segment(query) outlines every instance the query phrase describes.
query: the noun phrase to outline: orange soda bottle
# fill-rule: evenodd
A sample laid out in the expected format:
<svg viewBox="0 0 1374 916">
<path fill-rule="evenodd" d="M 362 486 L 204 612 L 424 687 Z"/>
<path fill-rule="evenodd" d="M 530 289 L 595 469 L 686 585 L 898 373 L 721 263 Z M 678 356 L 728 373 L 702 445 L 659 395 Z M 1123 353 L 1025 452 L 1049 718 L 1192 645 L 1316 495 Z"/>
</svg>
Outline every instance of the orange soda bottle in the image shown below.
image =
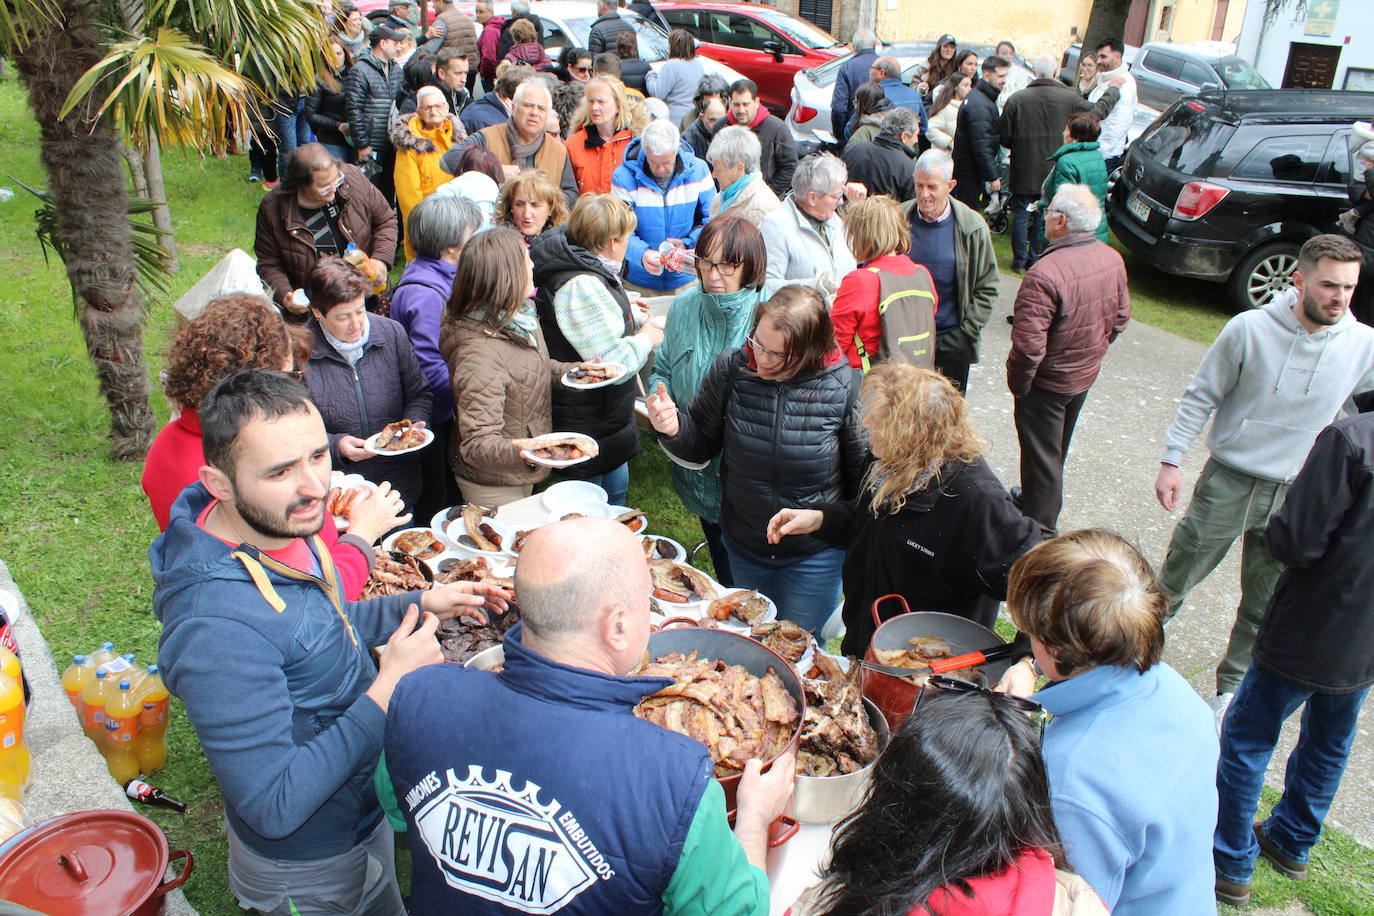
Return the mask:
<svg viewBox="0 0 1374 916">
<path fill-rule="evenodd" d="M 105 717 L 108 739 L 131 745 L 138 735 L 141 704 L 132 688 L 131 682 L 127 678 L 119 680 L 118 691 L 108 699 L 105 708 Z M 116 728 L 111 731 L 109 723 L 115 723 Z"/>
<path fill-rule="evenodd" d="M 131 748 L 131 741 L 122 740 L 120 724 L 116 721 L 108 719 L 105 724 L 107 737 L 104 743 L 104 752 L 108 769 L 112 777 L 122 786 L 133 780 L 138 778 L 138 762 Z"/>
<path fill-rule="evenodd" d="M 0 796 L 22 801 L 24 787 L 28 780 L 30 765 L 30 754 L 23 740 L 24 708 L 22 680 L 0 672 Z"/>
<path fill-rule="evenodd" d="M 64 690 L 73 706 L 77 710 L 78 718 L 81 718 L 83 709 L 81 695 L 85 688 L 94 678 L 95 666 L 89 662 L 87 656 L 78 654 L 73 656 L 72 664 L 63 672 L 61 679 Z"/>
<path fill-rule="evenodd" d="M 17 655 L 5 646 L 0 645 L 0 672 L 22 682 L 22 675 L 20 663 Z"/>
<path fill-rule="evenodd" d="M 116 656 L 114 643 L 107 641 L 102 643 L 100 648 L 96 651 L 87 657 L 93 667 L 98 668 L 113 660 Z"/>
<path fill-rule="evenodd" d="M 144 775 L 154 772 L 165 763 L 166 755 L 165 733 L 168 721 L 169 692 L 161 678 L 157 665 L 150 665 L 138 693 L 141 706 L 139 725 L 139 734 L 134 743 L 134 751 Z"/>
<path fill-rule="evenodd" d="M 105 705 L 115 689 L 109 678 L 106 670 L 103 666 L 96 669 L 95 676 L 82 692 L 83 710 L 83 729 L 89 738 L 99 746 L 103 746 L 105 739 Z"/>
</svg>

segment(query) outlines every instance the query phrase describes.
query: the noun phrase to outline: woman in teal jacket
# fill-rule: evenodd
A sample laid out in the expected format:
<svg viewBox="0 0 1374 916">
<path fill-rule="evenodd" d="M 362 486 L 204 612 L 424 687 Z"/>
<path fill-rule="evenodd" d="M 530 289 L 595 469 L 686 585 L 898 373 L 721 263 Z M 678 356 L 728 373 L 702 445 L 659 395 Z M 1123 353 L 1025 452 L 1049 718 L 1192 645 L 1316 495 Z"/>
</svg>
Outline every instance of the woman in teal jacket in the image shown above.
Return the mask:
<svg viewBox="0 0 1374 916">
<path fill-rule="evenodd" d="M 1108 175 L 1098 141 L 1101 119 L 1093 112 L 1078 112 L 1067 118 L 1063 145 L 1048 158 L 1055 166 L 1043 185 L 1040 209 L 1047 209 L 1057 190 L 1061 185 L 1070 183 L 1087 185 L 1097 197 L 1102 213 L 1097 230 L 1097 238 L 1104 243 L 1108 241 L 1107 208 Z"/>
<path fill-rule="evenodd" d="M 753 321 L 756 306 L 767 299 L 773 287 L 765 290 L 766 254 L 763 238 L 755 225 L 739 217 L 719 217 L 706 224 L 697 241 L 695 251 L 698 282 L 676 296 L 669 311 L 664 339 L 656 355 L 646 390 L 655 391 L 661 381 L 676 404 L 690 404 L 709 368 L 720 353 L 743 345 Z M 673 486 L 684 505 L 699 517 L 719 582 L 732 586 L 728 560 L 721 540 L 720 521 L 720 456 L 696 470 L 674 462 L 671 466 Z"/>
</svg>

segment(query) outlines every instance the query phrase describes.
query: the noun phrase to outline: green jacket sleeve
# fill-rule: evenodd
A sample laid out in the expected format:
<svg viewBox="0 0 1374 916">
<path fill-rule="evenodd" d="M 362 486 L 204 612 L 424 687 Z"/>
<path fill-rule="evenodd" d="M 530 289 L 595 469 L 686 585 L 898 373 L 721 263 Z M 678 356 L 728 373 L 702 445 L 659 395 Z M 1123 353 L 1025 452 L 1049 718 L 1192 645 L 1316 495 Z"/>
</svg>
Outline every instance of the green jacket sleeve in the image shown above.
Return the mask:
<svg viewBox="0 0 1374 916">
<path fill-rule="evenodd" d="M 713 779 L 709 783 L 691 823 L 677 866 L 663 896 L 664 916 L 766 916 L 770 906 L 768 878 L 764 872 L 748 863 L 727 822 L 724 795 L 719 783 Z"/>
</svg>

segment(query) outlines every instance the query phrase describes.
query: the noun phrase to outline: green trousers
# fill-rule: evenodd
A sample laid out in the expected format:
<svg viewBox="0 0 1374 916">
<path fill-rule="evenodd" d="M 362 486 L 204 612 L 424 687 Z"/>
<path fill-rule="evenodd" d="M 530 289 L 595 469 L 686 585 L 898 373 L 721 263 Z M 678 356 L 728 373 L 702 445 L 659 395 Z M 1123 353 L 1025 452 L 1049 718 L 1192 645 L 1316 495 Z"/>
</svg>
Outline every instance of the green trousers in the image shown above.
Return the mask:
<svg viewBox="0 0 1374 916">
<path fill-rule="evenodd" d="M 1225 654 L 1217 670 L 1217 694 L 1237 691 L 1248 666 L 1259 625 L 1278 578 L 1284 568 L 1265 548 L 1262 535 L 1270 518 L 1281 506 L 1290 485 L 1261 479 L 1233 469 L 1209 458 L 1197 481 L 1187 511 L 1174 529 L 1159 579 L 1170 601 L 1166 622 L 1176 614 L 1190 591 L 1219 565 L 1238 536 L 1242 538 L 1241 597 Z"/>
</svg>

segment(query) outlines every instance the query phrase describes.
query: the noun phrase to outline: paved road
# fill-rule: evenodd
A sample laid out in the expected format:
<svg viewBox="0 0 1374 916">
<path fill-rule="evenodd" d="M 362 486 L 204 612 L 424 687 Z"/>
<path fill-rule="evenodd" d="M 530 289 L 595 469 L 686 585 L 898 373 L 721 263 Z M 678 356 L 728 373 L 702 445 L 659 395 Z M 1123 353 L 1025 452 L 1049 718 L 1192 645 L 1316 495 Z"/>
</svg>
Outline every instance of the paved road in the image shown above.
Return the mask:
<svg viewBox="0 0 1374 916">
<path fill-rule="evenodd" d="M 1081 415 L 1066 468 L 1066 501 L 1060 520 L 1061 531 L 1086 526 L 1108 526 L 1137 542 L 1155 566 L 1162 562 L 1175 519 L 1182 513 L 1167 514 L 1154 499 L 1153 486 L 1165 433 L 1179 397 L 1206 349 L 1200 344 L 1134 321 L 1111 349 Z M 1204 697 L 1215 694 L 1214 669 L 1223 653 L 1239 596 L 1239 544 L 1215 573 L 1195 589 L 1168 629 L 1165 660 L 1185 675 Z M 983 362 L 973 368 L 968 395 L 978 427 L 990 444 L 989 461 L 1007 486 L 1017 483 L 1019 454 L 1012 417 L 1012 400 L 1005 383 L 1005 359 L 1009 345 L 1008 315 L 1019 278 L 1004 274 L 1002 299 L 984 335 Z M 1366 703 L 1361 716 L 1359 735 L 1328 823 L 1346 830 L 1367 846 L 1374 846 L 1374 745 L 1369 736 L 1374 724 L 1374 703 Z M 1282 783 L 1283 764 L 1297 734 L 1297 717 L 1293 717 L 1269 771 L 1268 782 L 1278 788 Z M 1201 436 L 1181 467 L 1186 486 L 1191 487 L 1208 455 Z"/>
</svg>

